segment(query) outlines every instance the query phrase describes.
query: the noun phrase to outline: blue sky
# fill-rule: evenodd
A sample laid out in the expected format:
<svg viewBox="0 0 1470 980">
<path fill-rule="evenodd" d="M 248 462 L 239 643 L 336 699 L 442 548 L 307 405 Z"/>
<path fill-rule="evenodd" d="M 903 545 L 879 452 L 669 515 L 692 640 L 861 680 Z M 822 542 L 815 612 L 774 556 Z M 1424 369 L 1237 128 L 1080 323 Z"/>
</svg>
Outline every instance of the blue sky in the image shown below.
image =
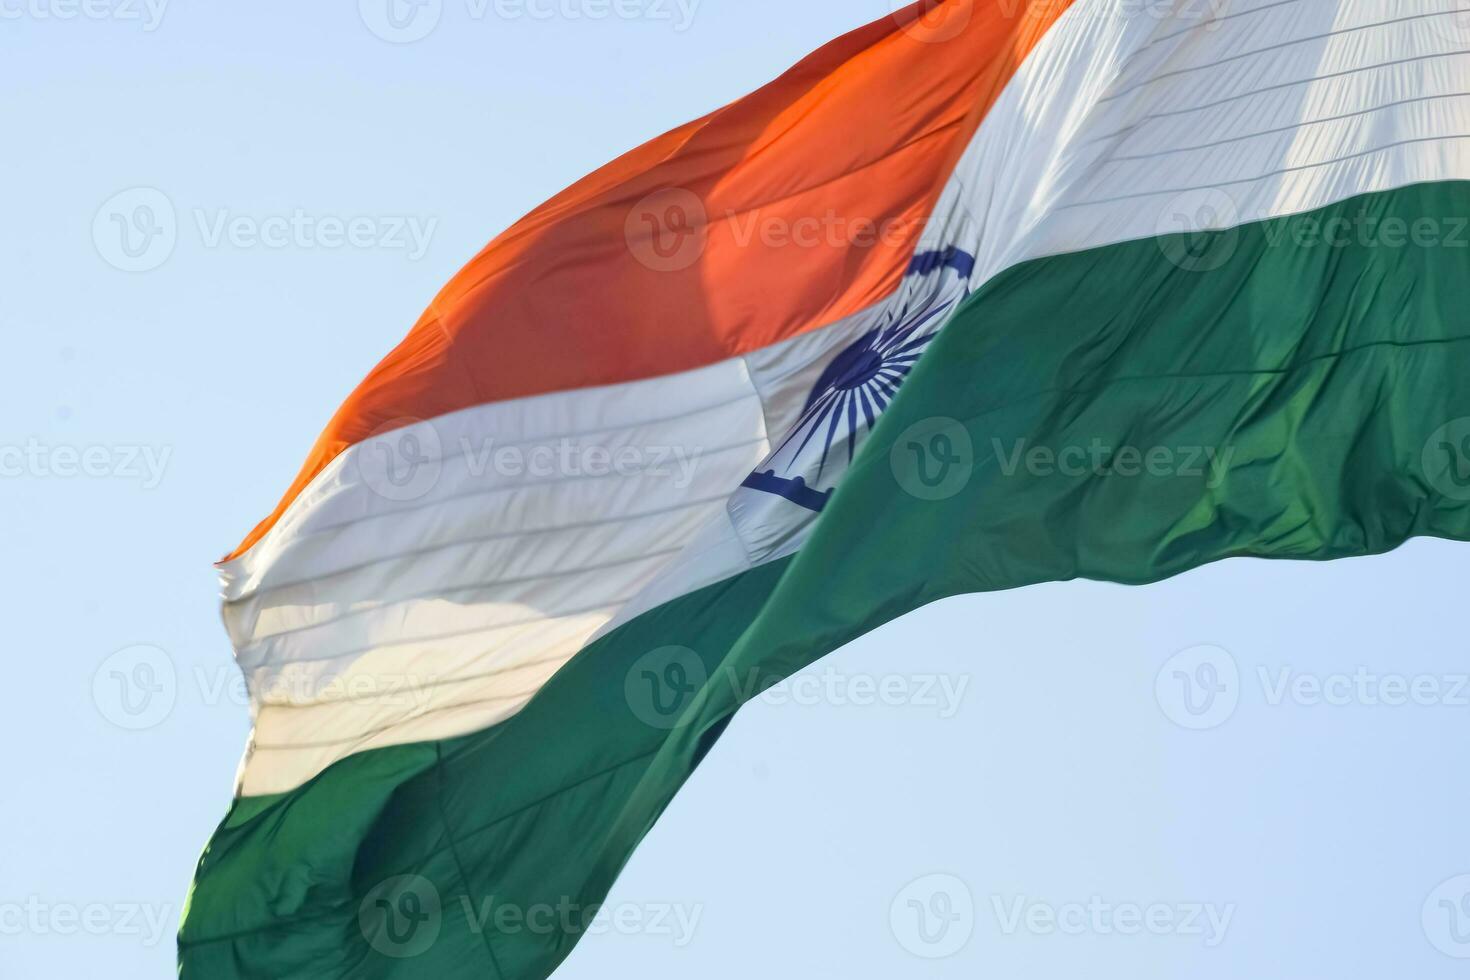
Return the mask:
<svg viewBox="0 0 1470 980">
<path fill-rule="evenodd" d="M 409 327 L 436 289 L 482 244 L 529 208 L 624 149 L 752 89 L 830 37 L 888 12 L 886 0 L 488 0 L 437 0 L 394 22 L 372 0 L 234 5 L 155 0 L 0 0 L 0 174 L 0 328 L 8 353 L 0 395 L 0 570 L 9 668 L 0 695 L 10 774 L 0 813 L 0 976 L 154 978 L 172 971 L 172 935 L 195 859 L 225 807 L 249 723 L 217 611 L 212 563 L 269 510 L 340 398 Z M 1463 546 L 1419 541 L 1389 556 L 1323 565 L 1231 561 L 1143 590 L 1079 582 L 947 601 L 876 631 L 745 710 L 631 863 L 608 902 L 612 915 L 563 967 L 565 978 L 806 976 L 1019 978 L 1461 977 L 1470 953 L 1470 794 L 1463 767 L 1470 740 L 1470 660 L 1459 626 L 1467 553 Z M 175 215 L 173 241 L 127 249 L 109 217 L 116 198 Z M 158 694 L 140 714 L 119 700 L 118 676 L 144 680 Z M 887 678 L 896 698 L 863 694 Z"/>
</svg>

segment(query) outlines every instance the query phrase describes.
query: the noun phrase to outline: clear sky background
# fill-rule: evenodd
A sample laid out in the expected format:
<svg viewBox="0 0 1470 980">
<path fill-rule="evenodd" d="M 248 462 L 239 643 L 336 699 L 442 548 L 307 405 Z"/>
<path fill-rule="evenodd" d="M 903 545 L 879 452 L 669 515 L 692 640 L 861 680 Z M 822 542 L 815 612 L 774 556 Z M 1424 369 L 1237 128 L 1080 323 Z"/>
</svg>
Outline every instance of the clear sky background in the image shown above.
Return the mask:
<svg viewBox="0 0 1470 980">
<path fill-rule="evenodd" d="M 439 1 L 435 29 L 406 44 L 368 0 L 231 4 L 184 0 L 0 0 L 0 591 L 6 668 L 0 696 L 6 779 L 0 795 L 0 978 L 171 976 L 174 929 L 195 859 L 225 809 L 247 728 L 209 566 L 272 507 L 329 414 L 467 258 L 524 211 L 621 151 L 756 87 L 832 36 L 889 12 L 884 0 L 625 0 L 626 18 L 586 0 Z M 742 713 L 627 868 L 609 899 L 609 927 L 583 941 L 560 973 L 569 980 L 780 977 L 1164 980 L 1463 977 L 1470 959 L 1470 695 L 1464 614 L 1467 548 L 1419 541 L 1391 555 L 1324 565 L 1232 561 L 1143 589 L 1078 582 L 948 601 L 875 631 Z M 128 257 L 104 203 L 141 187 L 161 193 L 178 226 L 172 249 Z M 298 211 L 312 220 L 368 218 L 358 245 L 251 238 Z M 112 672 L 147 661 L 166 690 L 142 720 L 120 706 Z M 866 704 L 864 681 L 885 681 L 898 697 Z M 245 235 L 214 234 L 236 218 Z"/>
</svg>

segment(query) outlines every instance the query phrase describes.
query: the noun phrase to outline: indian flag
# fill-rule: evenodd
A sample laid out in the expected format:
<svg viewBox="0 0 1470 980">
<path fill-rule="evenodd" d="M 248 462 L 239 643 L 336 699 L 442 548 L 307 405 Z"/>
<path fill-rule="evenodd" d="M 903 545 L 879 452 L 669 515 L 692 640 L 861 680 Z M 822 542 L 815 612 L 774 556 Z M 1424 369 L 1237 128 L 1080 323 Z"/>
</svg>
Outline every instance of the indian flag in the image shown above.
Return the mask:
<svg viewBox="0 0 1470 980">
<path fill-rule="evenodd" d="M 335 414 L 277 508 L 219 565 L 225 623 L 253 701 L 254 729 L 239 770 L 237 797 L 202 855 L 178 941 L 184 978 L 545 978 L 568 955 L 635 847 L 744 701 L 867 630 L 945 595 L 1081 577 L 1143 584 L 1229 555 L 1316 560 L 1386 551 L 1413 535 L 1470 538 L 1470 14 L 1454 0 L 1214 0 L 929 0 L 834 41 L 758 92 L 638 148 L 541 205 L 475 256 Z"/>
</svg>

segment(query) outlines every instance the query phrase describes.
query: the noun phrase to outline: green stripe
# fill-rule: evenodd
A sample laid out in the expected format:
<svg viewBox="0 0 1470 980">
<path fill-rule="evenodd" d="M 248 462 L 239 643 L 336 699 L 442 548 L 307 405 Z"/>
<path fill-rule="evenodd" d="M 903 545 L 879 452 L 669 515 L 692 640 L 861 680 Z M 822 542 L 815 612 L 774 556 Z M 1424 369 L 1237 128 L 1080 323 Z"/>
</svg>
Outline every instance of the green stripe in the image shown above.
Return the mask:
<svg viewBox="0 0 1470 980">
<path fill-rule="evenodd" d="M 567 918 L 600 902 L 629 854 L 744 699 L 874 626 L 945 595 L 1078 577 L 1145 583 L 1227 556 L 1323 559 L 1387 551 L 1413 535 L 1470 538 L 1470 456 L 1470 349 L 1470 250 L 1456 216 L 1470 212 L 1467 184 L 1422 185 L 1351 200 L 1312 214 L 1196 237 L 1173 236 L 1032 261 L 1000 275 L 969 300 L 916 368 L 800 554 L 672 602 L 606 636 L 563 668 L 521 714 L 489 731 L 446 743 L 374 751 L 346 760 L 291 795 L 239 803 L 204 854 L 180 937 L 184 977 L 546 977 L 582 931 Z M 487 899 L 514 912 L 564 908 L 549 931 L 501 917 L 478 929 L 469 921 Z M 679 672 L 704 683 L 672 702 L 679 727 L 665 730 L 649 697 Z M 428 914 L 415 934 L 382 931 L 391 910 Z M 1347 219 L 1352 241 L 1328 246 L 1311 234 L 1329 219 Z M 1385 219 L 1433 221 L 1401 244 Z M 1182 457 L 1207 446 L 1223 461 L 1214 475 Z M 1067 473 L 1045 465 L 1047 451 L 1070 461 Z"/>
<path fill-rule="evenodd" d="M 291 794 L 237 801 L 202 856 L 180 934 L 181 975 L 192 978 L 473 977 L 519 978 L 548 975 L 574 945 L 582 930 L 561 928 L 565 920 L 589 915 L 678 787 L 650 777 L 651 764 L 694 694 L 636 687 L 646 668 L 657 676 L 676 663 L 692 678 L 713 673 L 778 582 L 786 563 L 780 561 L 653 609 L 579 653 L 515 717 L 485 732 L 449 741 L 370 751 L 347 758 Z M 402 899 L 435 909 L 421 928 L 438 934 L 426 949 L 374 932 Z M 550 932 L 513 922 L 495 929 L 500 908 L 539 916 L 554 912 L 558 927 Z M 403 874 L 425 879 L 408 883 L 418 898 L 382 893 L 382 885 Z M 488 899 L 493 914 L 486 929 L 471 920 L 483 914 Z M 635 684 L 632 698 L 623 680 L 631 675 Z"/>
</svg>

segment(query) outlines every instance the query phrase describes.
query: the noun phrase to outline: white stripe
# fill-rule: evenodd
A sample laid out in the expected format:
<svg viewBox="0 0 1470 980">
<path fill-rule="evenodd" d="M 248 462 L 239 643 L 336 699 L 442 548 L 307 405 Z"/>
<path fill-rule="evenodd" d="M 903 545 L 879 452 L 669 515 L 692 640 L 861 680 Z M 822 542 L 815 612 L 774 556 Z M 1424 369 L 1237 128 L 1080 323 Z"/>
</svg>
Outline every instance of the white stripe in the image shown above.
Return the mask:
<svg viewBox="0 0 1470 980">
<path fill-rule="evenodd" d="M 1203 5 L 1182 4 L 1172 19 L 1149 15 L 1157 7 L 1120 0 L 1097 0 L 1073 6 L 1027 60 L 991 112 L 956 175 L 969 186 L 987 188 L 969 198 L 986 229 L 975 274 L 977 284 L 1020 261 L 1175 232 L 1216 229 L 1317 209 L 1353 196 L 1428 181 L 1470 178 L 1470 44 L 1470 14 L 1452 0 L 1357 0 L 1346 2 L 1231 3 L 1206 20 Z"/>
<path fill-rule="evenodd" d="M 514 711 L 722 507 L 724 497 L 768 450 L 764 408 L 743 361 L 735 360 L 667 378 L 488 405 L 400 428 L 351 448 L 332 464 L 256 547 L 221 569 L 225 619 L 256 708 L 256 734 L 241 773 L 241 791 L 250 795 L 288 790 L 353 750 L 481 729 Z"/>
</svg>

